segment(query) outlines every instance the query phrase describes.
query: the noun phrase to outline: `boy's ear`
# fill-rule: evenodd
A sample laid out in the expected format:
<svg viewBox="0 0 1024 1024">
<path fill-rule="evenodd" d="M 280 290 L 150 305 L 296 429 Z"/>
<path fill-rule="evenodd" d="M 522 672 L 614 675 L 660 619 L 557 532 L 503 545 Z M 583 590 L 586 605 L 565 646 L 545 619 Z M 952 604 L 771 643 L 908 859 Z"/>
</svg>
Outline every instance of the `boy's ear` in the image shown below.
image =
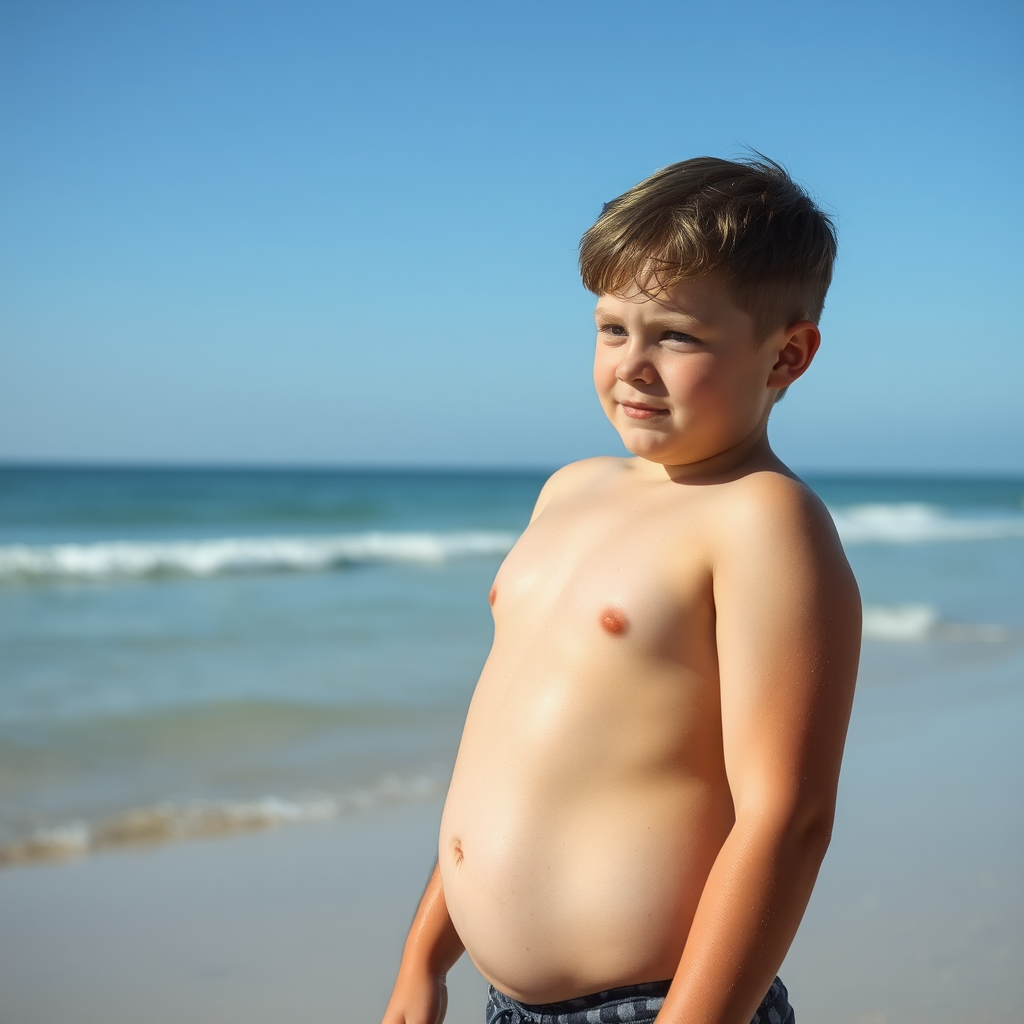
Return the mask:
<svg viewBox="0 0 1024 1024">
<path fill-rule="evenodd" d="M 769 375 L 767 383 L 768 387 L 781 389 L 787 387 L 803 374 L 811 363 L 820 345 L 821 335 L 817 325 L 810 321 L 800 321 L 787 328 L 782 336 L 781 345 L 777 344 L 777 359 Z"/>
</svg>

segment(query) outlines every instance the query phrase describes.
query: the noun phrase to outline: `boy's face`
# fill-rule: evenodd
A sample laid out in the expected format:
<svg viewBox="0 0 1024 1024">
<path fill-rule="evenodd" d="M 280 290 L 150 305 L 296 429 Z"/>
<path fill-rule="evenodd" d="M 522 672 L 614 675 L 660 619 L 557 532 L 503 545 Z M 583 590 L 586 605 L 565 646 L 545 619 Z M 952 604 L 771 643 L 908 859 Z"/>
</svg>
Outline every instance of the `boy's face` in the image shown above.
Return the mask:
<svg viewBox="0 0 1024 1024">
<path fill-rule="evenodd" d="M 594 372 L 595 385 L 605 411 L 630 453 L 667 466 L 691 465 L 724 453 L 763 431 L 778 390 L 791 381 L 779 377 L 778 366 L 786 361 L 787 331 L 781 329 L 759 345 L 752 318 L 736 306 L 723 279 L 713 276 L 686 280 L 651 299 L 636 288 L 624 295 L 603 294 L 594 313 L 598 331 Z"/>
</svg>

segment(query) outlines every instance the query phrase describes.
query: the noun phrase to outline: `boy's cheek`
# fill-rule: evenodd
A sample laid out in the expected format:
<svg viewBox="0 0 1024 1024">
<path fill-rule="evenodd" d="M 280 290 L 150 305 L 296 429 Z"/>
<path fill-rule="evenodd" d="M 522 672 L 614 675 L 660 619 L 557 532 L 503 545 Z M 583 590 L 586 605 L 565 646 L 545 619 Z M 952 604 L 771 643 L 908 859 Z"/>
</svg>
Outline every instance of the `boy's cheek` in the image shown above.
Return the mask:
<svg viewBox="0 0 1024 1024">
<path fill-rule="evenodd" d="M 595 358 L 593 374 L 594 385 L 599 398 L 607 411 L 612 403 L 611 394 L 616 382 L 615 369 L 614 365 L 609 365 L 607 361 L 602 359 L 600 351 Z"/>
</svg>

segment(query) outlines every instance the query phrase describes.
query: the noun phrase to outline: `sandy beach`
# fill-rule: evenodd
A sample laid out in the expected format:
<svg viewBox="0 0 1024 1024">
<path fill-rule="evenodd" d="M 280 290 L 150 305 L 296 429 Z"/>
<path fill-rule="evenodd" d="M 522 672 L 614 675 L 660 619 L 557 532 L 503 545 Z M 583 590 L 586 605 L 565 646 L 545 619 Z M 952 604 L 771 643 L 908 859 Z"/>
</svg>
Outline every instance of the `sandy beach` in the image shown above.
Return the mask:
<svg viewBox="0 0 1024 1024">
<path fill-rule="evenodd" d="M 215 840 L 105 853 L 71 863 L 11 867 L 0 872 L 0 1023 L 5 1024 L 183 1024 L 241 1021 L 376 1022 L 385 1004 L 412 909 L 431 866 L 440 801 L 435 799 L 357 813 L 337 820 Z M 1020 650 L 972 651 L 954 643 L 868 650 L 845 767 L 836 835 L 805 922 L 783 970 L 801 1024 L 1002 1024 L 1024 1010 L 1024 879 L 1024 814 L 1022 810 L 1024 697 L 1019 678 Z M 481 1022 L 485 983 L 465 959 L 450 976 L 450 1024 Z"/>
<path fill-rule="evenodd" d="M 0 1021 L 95 1024 L 248 1021 L 364 1022 L 376 1020 L 383 1010 L 411 914 L 430 869 L 440 802 L 430 802 L 372 811 L 318 826 L 300 826 L 219 840 L 167 846 L 143 852 L 115 852 L 74 863 L 17 868 L 0 873 Z M 452 1023 L 478 1020 L 484 984 L 467 960 L 451 975 Z"/>
</svg>

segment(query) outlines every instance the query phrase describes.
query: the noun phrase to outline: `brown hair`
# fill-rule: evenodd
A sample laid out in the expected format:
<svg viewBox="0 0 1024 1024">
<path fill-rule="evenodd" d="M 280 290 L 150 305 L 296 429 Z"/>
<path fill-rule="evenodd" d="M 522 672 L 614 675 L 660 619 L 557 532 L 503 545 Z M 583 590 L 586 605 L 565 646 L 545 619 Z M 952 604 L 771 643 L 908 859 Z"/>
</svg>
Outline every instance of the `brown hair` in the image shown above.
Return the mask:
<svg viewBox="0 0 1024 1024">
<path fill-rule="evenodd" d="M 703 156 L 665 167 L 606 205 L 596 223 L 584 234 L 580 246 L 580 270 L 584 285 L 594 294 L 622 293 L 635 284 L 648 295 L 670 288 L 683 279 L 718 273 L 726 279 L 738 306 L 753 317 L 759 341 L 775 330 L 805 319 L 818 322 L 831 279 L 837 247 L 834 225 L 780 165 L 759 154 L 741 163 Z"/>
</svg>

